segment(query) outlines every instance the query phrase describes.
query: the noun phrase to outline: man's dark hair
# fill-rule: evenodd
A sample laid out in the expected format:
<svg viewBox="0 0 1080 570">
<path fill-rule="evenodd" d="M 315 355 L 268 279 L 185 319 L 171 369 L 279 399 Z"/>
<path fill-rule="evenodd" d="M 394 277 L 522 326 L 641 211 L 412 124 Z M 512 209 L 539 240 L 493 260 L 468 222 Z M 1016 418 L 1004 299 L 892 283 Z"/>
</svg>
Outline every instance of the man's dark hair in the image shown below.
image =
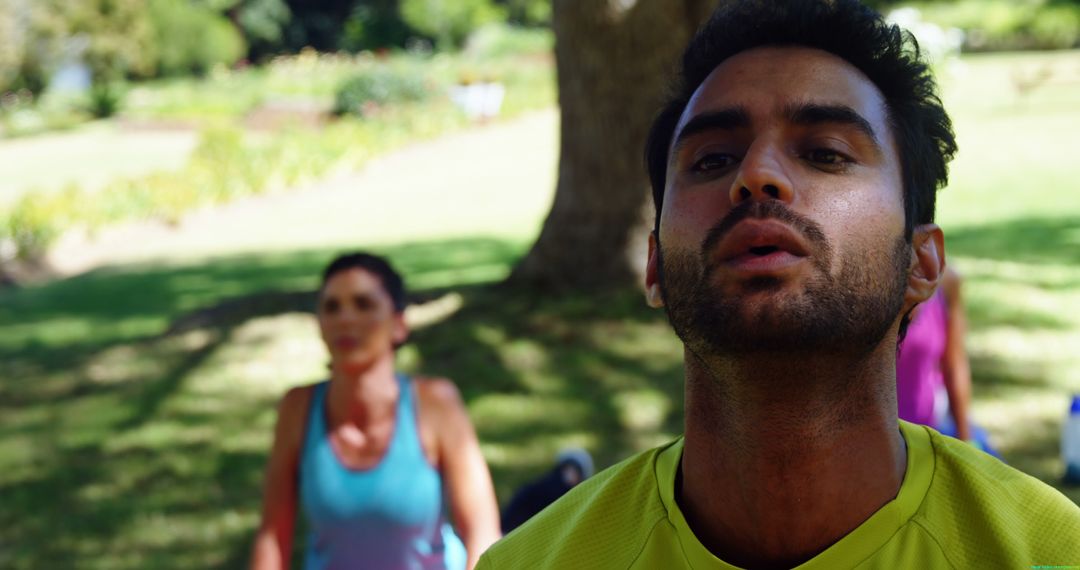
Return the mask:
<svg viewBox="0 0 1080 570">
<path fill-rule="evenodd" d="M 330 278 L 336 274 L 348 270 L 357 269 L 363 270 L 378 276 L 385 290 L 391 298 L 396 312 L 404 312 L 406 305 L 406 294 L 403 279 L 387 260 L 379 256 L 364 252 L 356 252 L 342 255 L 334 259 L 324 270 L 320 287 L 324 286 Z"/>
<path fill-rule="evenodd" d="M 951 122 L 942 105 L 929 67 L 921 58 L 916 40 L 911 34 L 885 22 L 880 14 L 854 0 L 748 0 L 730 3 L 717 10 L 691 41 L 683 56 L 682 67 L 669 100 L 653 123 L 646 144 L 645 154 L 656 214 L 654 230 L 658 231 L 666 181 L 669 148 L 676 126 L 692 95 L 714 69 L 727 59 L 749 49 L 765 46 L 800 46 L 819 49 L 842 58 L 866 75 L 884 96 L 890 125 L 901 161 L 905 211 L 905 236 L 909 241 L 915 226 L 933 221 L 937 189 L 947 183 L 947 164 L 957 150 Z"/>
</svg>

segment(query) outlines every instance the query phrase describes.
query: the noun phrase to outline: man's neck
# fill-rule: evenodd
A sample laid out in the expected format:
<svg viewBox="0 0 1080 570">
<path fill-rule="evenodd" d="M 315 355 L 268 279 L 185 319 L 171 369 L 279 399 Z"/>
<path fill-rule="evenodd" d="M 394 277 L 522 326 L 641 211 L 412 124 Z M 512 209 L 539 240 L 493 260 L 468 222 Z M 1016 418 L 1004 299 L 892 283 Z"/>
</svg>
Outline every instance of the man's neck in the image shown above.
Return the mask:
<svg viewBox="0 0 1080 570">
<path fill-rule="evenodd" d="M 907 461 L 905 443 L 897 428 L 893 356 L 884 348 L 860 357 L 825 357 L 801 358 L 766 355 L 749 359 L 700 358 L 686 351 L 686 438 L 676 495 L 690 525 L 703 544 L 724 561 L 749 568 L 792 567 L 811 558 L 853 530 L 899 493 Z"/>
</svg>

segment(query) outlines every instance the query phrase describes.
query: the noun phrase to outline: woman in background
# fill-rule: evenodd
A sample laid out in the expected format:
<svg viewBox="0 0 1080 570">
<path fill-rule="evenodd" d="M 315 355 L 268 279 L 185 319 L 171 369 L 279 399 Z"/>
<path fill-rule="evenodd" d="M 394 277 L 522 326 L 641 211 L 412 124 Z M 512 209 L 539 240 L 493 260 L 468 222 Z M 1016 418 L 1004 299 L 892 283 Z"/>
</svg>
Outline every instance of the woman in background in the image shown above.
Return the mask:
<svg viewBox="0 0 1080 570">
<path fill-rule="evenodd" d="M 915 310 L 897 358 L 897 395 L 899 418 L 907 421 L 930 426 L 946 434 L 971 443 L 984 450 L 997 455 L 990 447 L 985 431 L 973 425 L 970 419 L 971 385 L 970 366 L 965 346 L 967 325 L 961 294 L 961 278 L 953 270 L 947 269 L 942 284 L 934 295 Z"/>
<path fill-rule="evenodd" d="M 395 371 L 395 350 L 409 334 L 404 319 L 405 295 L 402 279 L 383 258 L 358 252 L 335 259 L 324 271 L 318 302 L 318 319 L 321 335 L 331 357 L 331 377 L 326 381 L 289 390 L 282 399 L 266 476 L 262 520 L 255 540 L 252 569 L 288 568 L 298 509 L 304 511 L 310 530 L 304 568 L 444 569 L 472 568 L 483 551 L 500 536 L 498 511 L 490 475 L 458 390 L 450 380 L 438 378 L 411 378 Z M 457 534 L 446 521 L 446 502 Z"/>
</svg>

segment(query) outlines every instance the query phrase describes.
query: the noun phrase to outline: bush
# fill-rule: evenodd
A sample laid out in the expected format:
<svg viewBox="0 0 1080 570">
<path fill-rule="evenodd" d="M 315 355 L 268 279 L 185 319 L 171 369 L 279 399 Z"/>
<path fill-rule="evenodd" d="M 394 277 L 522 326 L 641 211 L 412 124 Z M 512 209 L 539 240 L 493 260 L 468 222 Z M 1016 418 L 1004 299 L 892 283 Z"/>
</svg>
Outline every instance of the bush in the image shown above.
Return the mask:
<svg viewBox="0 0 1080 570">
<path fill-rule="evenodd" d="M 551 0 L 498 0 L 498 4 L 504 5 L 507 12 L 507 21 L 513 24 L 525 26 L 550 26 L 552 18 L 552 11 Z"/>
<path fill-rule="evenodd" d="M 78 215 L 77 207 L 83 201 L 80 191 L 75 187 L 70 187 L 61 192 L 46 192 L 34 191 L 23 195 L 6 215 L 6 234 L 14 245 L 17 257 L 24 260 L 39 259 L 44 256 L 48 248 L 63 231 L 74 222 Z"/>
<path fill-rule="evenodd" d="M 1031 37 L 1037 45 L 1052 49 L 1067 49 L 1080 45 L 1080 6 L 1057 5 L 1048 7 L 1038 12 L 1030 23 L 1029 32 Z"/>
<path fill-rule="evenodd" d="M 398 70 L 384 66 L 378 66 L 346 80 L 339 89 L 335 98 L 334 113 L 339 114 L 351 114 L 363 117 L 372 110 L 387 104 L 423 101 L 429 97 L 433 89 L 423 77 L 417 73 L 406 70 Z"/>
<path fill-rule="evenodd" d="M 435 40 L 438 46 L 445 51 L 461 47 L 466 39 L 472 32 L 485 24 L 498 21 L 504 21 L 506 17 L 502 9 L 496 6 L 489 0 L 401 0 L 400 8 L 402 17 L 410 27 Z"/>
<path fill-rule="evenodd" d="M 89 104 L 87 109 L 91 116 L 98 118 L 106 118 L 111 117 L 117 113 L 121 106 L 123 98 L 123 91 L 119 86 L 111 82 L 101 82 L 93 84 L 89 92 Z"/>
<path fill-rule="evenodd" d="M 411 33 L 394 3 L 381 2 L 383 3 L 357 3 L 344 23 L 339 43 L 340 48 L 350 52 L 391 47 L 404 47 Z"/>
<path fill-rule="evenodd" d="M 241 59 L 247 51 L 241 35 L 228 19 L 203 5 L 182 0 L 150 0 L 150 15 L 156 39 L 158 74 L 167 76 L 191 74 L 204 74 L 217 66 L 231 66 Z"/>
<path fill-rule="evenodd" d="M 553 50 L 554 42 L 554 35 L 550 29 L 542 28 L 522 28 L 498 23 L 494 23 L 483 26 L 470 35 L 466 44 L 466 51 L 471 55 L 490 58 L 523 55 L 550 54 Z"/>
<path fill-rule="evenodd" d="M 914 4 L 921 12 L 923 19 L 945 27 L 956 27 L 966 32 L 964 51 L 998 51 L 1032 49 L 1063 49 L 1080 45 L 1080 4 L 1053 4 L 1040 0 L 1017 2 L 1013 0 L 962 0 L 954 3 L 935 2 Z"/>
</svg>

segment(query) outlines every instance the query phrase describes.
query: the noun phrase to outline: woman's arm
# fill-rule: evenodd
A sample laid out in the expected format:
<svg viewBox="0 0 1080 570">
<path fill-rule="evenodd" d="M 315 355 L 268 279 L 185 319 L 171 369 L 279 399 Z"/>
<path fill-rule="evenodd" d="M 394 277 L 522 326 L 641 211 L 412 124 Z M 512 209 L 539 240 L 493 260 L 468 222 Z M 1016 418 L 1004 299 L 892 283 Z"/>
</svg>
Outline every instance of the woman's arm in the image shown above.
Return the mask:
<svg viewBox="0 0 1080 570">
<path fill-rule="evenodd" d="M 945 387 L 948 394 L 950 410 L 956 425 L 957 437 L 968 442 L 972 436 L 969 421 L 969 410 L 971 398 L 971 379 L 970 366 L 965 346 L 967 325 L 961 292 L 961 277 L 950 269 L 946 269 L 943 285 L 947 308 L 947 326 L 946 345 L 942 363 L 942 369 Z"/>
<path fill-rule="evenodd" d="M 435 421 L 432 425 L 438 426 L 438 439 L 440 468 L 449 497 L 451 515 L 456 529 L 465 545 L 467 553 L 467 568 L 472 570 L 483 552 L 501 536 L 498 508 L 491 478 L 486 462 L 481 452 L 478 439 L 456 386 L 451 381 L 444 379 L 432 379 L 417 384 L 423 385 L 424 397 Z"/>
<path fill-rule="evenodd" d="M 301 387 L 288 390 L 279 406 L 273 445 L 266 470 L 261 524 L 255 536 L 251 566 L 251 570 L 278 570 L 288 568 L 291 555 L 293 534 L 297 507 L 297 478 L 299 458 L 311 388 Z"/>
</svg>

